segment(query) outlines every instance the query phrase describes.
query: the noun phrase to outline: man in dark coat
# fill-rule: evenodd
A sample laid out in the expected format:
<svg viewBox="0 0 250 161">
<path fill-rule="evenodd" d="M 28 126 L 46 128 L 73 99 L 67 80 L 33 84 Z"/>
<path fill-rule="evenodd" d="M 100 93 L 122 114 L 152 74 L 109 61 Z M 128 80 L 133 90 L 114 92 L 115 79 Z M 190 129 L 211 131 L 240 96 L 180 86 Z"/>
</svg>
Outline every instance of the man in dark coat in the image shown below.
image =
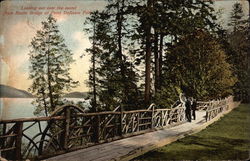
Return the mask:
<svg viewBox="0 0 250 161">
<path fill-rule="evenodd" d="M 189 97 L 187 100 L 186 98 L 185 107 L 186 107 L 185 111 L 186 117 L 189 122 L 191 122 L 191 101 Z"/>
<path fill-rule="evenodd" d="M 193 99 L 192 97 L 192 102 L 191 106 L 193 119 L 195 120 L 196 118 L 195 112 L 197 108 L 197 103 L 196 99 Z"/>
</svg>

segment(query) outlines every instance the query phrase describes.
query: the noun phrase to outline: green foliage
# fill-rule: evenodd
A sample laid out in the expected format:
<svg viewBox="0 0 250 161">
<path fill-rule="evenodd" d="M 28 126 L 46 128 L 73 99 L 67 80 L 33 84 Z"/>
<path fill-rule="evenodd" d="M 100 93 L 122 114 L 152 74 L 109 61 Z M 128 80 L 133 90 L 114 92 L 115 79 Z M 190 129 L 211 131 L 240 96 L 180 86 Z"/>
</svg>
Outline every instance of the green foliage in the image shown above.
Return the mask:
<svg viewBox="0 0 250 161">
<path fill-rule="evenodd" d="M 182 37 L 179 42 L 174 44 L 168 52 L 165 58 L 168 63 L 165 67 L 164 77 L 166 88 L 172 87 L 172 89 L 179 88 L 189 96 L 204 100 L 207 99 L 207 100 L 217 98 L 224 97 L 232 93 L 231 88 L 235 84 L 236 78 L 232 74 L 231 70 L 231 66 L 226 61 L 226 56 L 223 50 L 220 45 L 212 35 L 205 31 L 200 30 L 192 34 Z M 175 90 L 177 92 L 166 92 L 164 95 L 160 96 L 160 99 L 175 97 L 176 99 L 179 93 Z"/>
<path fill-rule="evenodd" d="M 179 95 L 181 91 L 179 87 L 173 84 L 167 84 L 169 85 L 164 85 L 160 91 L 156 93 L 155 97 L 154 98 L 154 102 L 157 104 L 157 108 L 170 108 L 172 104 L 173 105 L 179 98 Z"/>
<path fill-rule="evenodd" d="M 215 22 L 217 18 L 214 12 L 211 1 L 207 2 L 200 0 L 172 0 L 168 1 L 162 0 L 137 0 L 133 1 L 129 0 L 110 0 L 105 9 L 101 12 L 93 12 L 87 20 L 85 26 L 93 46 L 86 51 L 92 56 L 91 60 L 94 65 L 90 70 L 89 85 L 92 89 L 91 93 L 94 99 L 94 92 L 97 96 L 97 106 L 101 109 L 110 110 L 121 104 L 128 109 L 133 109 L 128 106 L 135 107 L 142 106 L 142 91 L 145 90 L 144 104 L 155 102 L 161 107 L 168 107 L 177 100 L 181 89 L 186 91 L 191 95 L 203 99 L 207 99 L 226 96 L 231 93 L 231 87 L 235 82 L 236 78 L 232 77 L 231 66 L 225 61 L 228 59 L 215 38 L 209 34 L 219 31 L 219 26 Z M 195 32 L 198 30 L 203 30 L 207 32 Z M 196 39 L 192 40 L 193 35 L 196 35 Z M 197 33 L 202 33 L 200 39 Z M 156 85 L 152 89 L 152 84 Z M 145 100 L 149 98 L 153 100 Z"/>
<path fill-rule="evenodd" d="M 137 23 L 133 26 L 134 30 L 131 30 L 133 34 L 132 39 L 131 39 L 134 45 L 130 52 L 135 58 L 135 65 L 141 66 L 145 64 L 146 62 L 145 56 L 147 52 L 146 50 L 147 46 L 146 37 L 146 30 L 145 26 L 149 23 L 152 25 L 151 38 L 152 42 L 150 42 L 151 50 L 154 54 L 151 59 L 154 64 L 153 68 L 155 72 L 154 73 L 154 80 L 151 80 L 151 84 L 155 83 L 155 88 L 150 91 L 152 91 L 151 95 L 154 100 L 162 107 L 164 101 L 168 108 L 172 102 L 177 100 L 171 100 L 177 98 L 178 93 L 175 88 L 180 88 L 173 84 L 163 83 L 167 81 L 163 74 L 164 72 L 168 72 L 168 69 L 163 67 L 169 64 L 168 60 L 164 58 L 172 44 L 179 41 L 179 39 L 186 35 L 190 34 L 200 29 L 206 29 L 212 32 L 217 30 L 218 26 L 215 22 L 216 18 L 213 7 L 212 6 L 212 2 L 207 2 L 200 0 L 195 1 L 185 0 L 186 1 L 172 0 L 168 1 L 162 0 L 157 0 L 152 2 L 153 4 L 151 8 L 148 8 L 147 1 L 144 1 L 138 4 L 131 7 L 130 8 L 132 14 L 137 16 Z M 143 80 L 145 76 L 149 70 L 145 70 L 145 73 L 141 73 L 142 78 Z M 166 99 L 164 93 L 169 93 L 168 97 L 172 97 Z M 157 76 L 157 71 L 160 73 Z"/>
<path fill-rule="evenodd" d="M 69 66 L 73 61 L 71 51 L 67 49 L 67 47 L 64 42 L 62 35 L 60 35 L 58 27 L 56 24 L 56 20 L 50 15 L 46 21 L 42 22 L 42 29 L 37 31 L 36 36 L 32 39 L 31 44 L 32 49 L 29 54 L 30 58 L 30 72 L 29 77 L 32 81 L 32 86 L 28 89 L 36 96 L 36 100 L 33 103 L 37 108 L 34 113 L 37 115 L 41 114 L 42 111 L 45 111 L 45 114 L 48 115 L 55 109 L 55 107 L 61 104 L 61 98 L 64 91 L 76 86 L 78 82 L 73 81 L 69 74 L 70 67 Z"/>
<path fill-rule="evenodd" d="M 229 26 L 229 31 L 227 35 L 227 42 L 229 45 L 231 49 L 228 53 L 229 57 L 229 62 L 234 65 L 233 66 L 233 70 L 235 75 L 237 76 L 238 80 L 234 87 L 234 92 L 235 94 L 248 93 L 248 97 L 249 95 L 249 91 L 250 87 L 249 85 L 250 75 L 248 71 L 249 55 L 248 57 L 249 47 L 249 25 L 246 18 L 245 19 L 244 14 L 242 9 L 242 5 L 239 3 L 235 3 L 233 6 L 233 11 L 232 9 Z M 242 101 L 246 101 L 248 100 L 244 100 Z"/>
<path fill-rule="evenodd" d="M 124 15 L 125 1 L 120 2 L 118 1 L 110 1 L 109 5 L 107 6 L 103 12 L 92 12 L 90 16 L 86 21 L 84 31 L 87 31 L 90 36 L 88 37 L 92 42 L 92 48 L 86 50 L 91 56 L 92 67 L 89 71 L 90 75 L 88 83 L 91 89 L 92 101 L 93 106 L 95 99 L 94 101 L 95 94 L 97 102 L 96 107 L 98 111 L 103 110 L 112 110 L 117 106 L 121 104 L 127 108 L 125 109 L 130 109 L 130 104 L 135 104 L 138 96 L 138 92 L 136 83 L 137 81 L 137 74 L 135 73 L 133 64 L 127 59 L 129 59 L 124 52 L 124 43 L 126 43 L 124 39 L 126 38 L 125 27 L 123 19 Z M 96 88 L 96 92 L 94 92 L 94 88 Z"/>
<path fill-rule="evenodd" d="M 229 21 L 228 26 L 233 27 L 231 28 L 233 31 L 234 32 L 238 30 L 241 30 L 245 25 L 246 24 L 246 20 L 244 20 L 244 14 L 242 6 L 242 4 L 238 2 L 236 2 L 233 6 L 233 7 L 230 17 L 230 23 Z"/>
</svg>

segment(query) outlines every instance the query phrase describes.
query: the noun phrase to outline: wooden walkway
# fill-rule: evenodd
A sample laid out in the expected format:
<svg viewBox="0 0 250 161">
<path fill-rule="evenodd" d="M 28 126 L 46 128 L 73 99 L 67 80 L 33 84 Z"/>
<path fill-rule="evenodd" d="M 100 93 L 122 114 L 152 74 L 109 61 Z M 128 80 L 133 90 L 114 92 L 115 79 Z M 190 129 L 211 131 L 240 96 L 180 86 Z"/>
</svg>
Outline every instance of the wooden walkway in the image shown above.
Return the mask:
<svg viewBox="0 0 250 161">
<path fill-rule="evenodd" d="M 74 105 L 65 105 L 56 109 L 51 116 L 47 117 L 31 118 L 24 118 L 8 120 L 0 120 L 0 150 L 1 156 L 10 160 L 15 160 L 38 159 L 52 157 L 46 160 L 72 160 L 76 161 L 98 160 L 129 160 L 148 151 L 170 143 L 185 136 L 199 131 L 215 121 L 223 115 L 231 110 L 236 105 L 233 101 L 233 95 L 223 99 L 204 102 L 198 102 L 197 120 L 191 122 L 185 122 L 185 112 L 184 108 L 179 106 L 171 109 L 155 109 L 154 103 L 147 109 L 142 110 L 124 111 L 109 111 L 94 113 L 83 113 L 80 108 Z M 86 148 L 76 151 L 72 151 L 84 147 Z M 32 135 L 28 134 L 33 128 Z M 50 130 L 57 130 L 51 133 Z M 112 142 L 109 141 L 116 140 Z"/>
<path fill-rule="evenodd" d="M 210 124 L 219 119 L 223 114 L 218 115 L 216 118 L 207 122 L 205 120 L 205 111 L 196 111 L 197 119 L 191 122 L 186 122 L 180 125 L 148 133 L 132 137 L 114 141 L 110 143 L 106 143 L 84 149 L 72 152 L 46 159 L 48 161 L 73 161 L 71 160 L 78 161 L 98 161 L 121 160 L 129 160 L 155 148 L 163 146 L 184 137 L 189 134 L 195 133 L 205 128 Z M 228 112 L 231 110 L 227 111 Z"/>
</svg>

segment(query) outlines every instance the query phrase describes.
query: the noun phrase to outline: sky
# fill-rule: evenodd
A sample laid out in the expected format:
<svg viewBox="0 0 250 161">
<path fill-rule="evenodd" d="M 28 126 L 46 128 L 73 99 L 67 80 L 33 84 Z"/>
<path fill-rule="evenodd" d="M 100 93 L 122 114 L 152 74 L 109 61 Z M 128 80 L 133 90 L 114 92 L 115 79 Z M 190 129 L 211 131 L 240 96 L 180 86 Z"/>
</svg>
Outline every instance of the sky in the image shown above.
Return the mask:
<svg viewBox="0 0 250 161">
<path fill-rule="evenodd" d="M 106 3 L 104 0 L 95 1 L 97 0 L 69 1 L 32 1 L 5 1 L 0 3 L 0 78 L 0 84 L 8 85 L 20 89 L 27 90 L 32 82 L 28 77 L 29 67 L 29 58 L 28 54 L 31 49 L 29 45 L 37 30 L 41 29 L 41 22 L 46 20 L 48 13 L 53 12 L 61 33 L 65 39 L 65 42 L 68 48 L 72 51 L 74 60 L 76 60 L 71 66 L 70 74 L 73 79 L 80 82 L 80 85 L 71 91 L 78 91 L 85 92 L 89 90 L 85 82 L 88 78 L 88 72 L 90 64 L 90 56 L 84 51 L 91 46 L 87 36 L 83 31 L 83 24 L 90 11 L 98 10 L 102 10 Z M 232 4 L 236 1 L 228 0 L 215 1 L 215 10 L 222 9 L 223 11 L 222 18 L 222 22 L 226 24 L 232 8 Z M 248 2 L 242 2 L 245 13 L 248 13 Z M 61 11 L 61 15 L 57 13 Z M 85 55 L 81 58 L 79 57 Z"/>
</svg>

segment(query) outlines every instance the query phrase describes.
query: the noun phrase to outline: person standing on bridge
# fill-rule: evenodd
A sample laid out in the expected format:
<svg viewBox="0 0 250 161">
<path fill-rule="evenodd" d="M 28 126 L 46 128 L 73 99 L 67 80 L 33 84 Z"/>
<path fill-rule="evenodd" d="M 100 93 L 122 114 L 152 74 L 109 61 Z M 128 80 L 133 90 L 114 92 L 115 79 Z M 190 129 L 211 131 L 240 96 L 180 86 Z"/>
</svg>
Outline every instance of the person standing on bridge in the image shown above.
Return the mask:
<svg viewBox="0 0 250 161">
<path fill-rule="evenodd" d="M 187 99 L 185 93 L 180 93 L 179 98 L 181 103 L 185 106 L 185 103 Z"/>
<path fill-rule="evenodd" d="M 197 103 L 196 99 L 192 98 L 191 99 L 192 101 L 191 102 L 192 116 L 194 121 L 196 119 L 196 115 L 195 112 L 197 108 Z"/>
<path fill-rule="evenodd" d="M 191 122 L 192 118 L 191 117 L 191 99 L 189 98 L 187 98 L 185 103 L 186 109 L 185 108 L 186 117 L 189 122 Z"/>
<path fill-rule="evenodd" d="M 188 121 L 191 122 L 191 104 L 189 100 L 187 98 L 185 94 L 186 93 L 180 93 L 179 97 L 180 101 L 183 105 L 185 109 L 185 116 Z"/>
</svg>

